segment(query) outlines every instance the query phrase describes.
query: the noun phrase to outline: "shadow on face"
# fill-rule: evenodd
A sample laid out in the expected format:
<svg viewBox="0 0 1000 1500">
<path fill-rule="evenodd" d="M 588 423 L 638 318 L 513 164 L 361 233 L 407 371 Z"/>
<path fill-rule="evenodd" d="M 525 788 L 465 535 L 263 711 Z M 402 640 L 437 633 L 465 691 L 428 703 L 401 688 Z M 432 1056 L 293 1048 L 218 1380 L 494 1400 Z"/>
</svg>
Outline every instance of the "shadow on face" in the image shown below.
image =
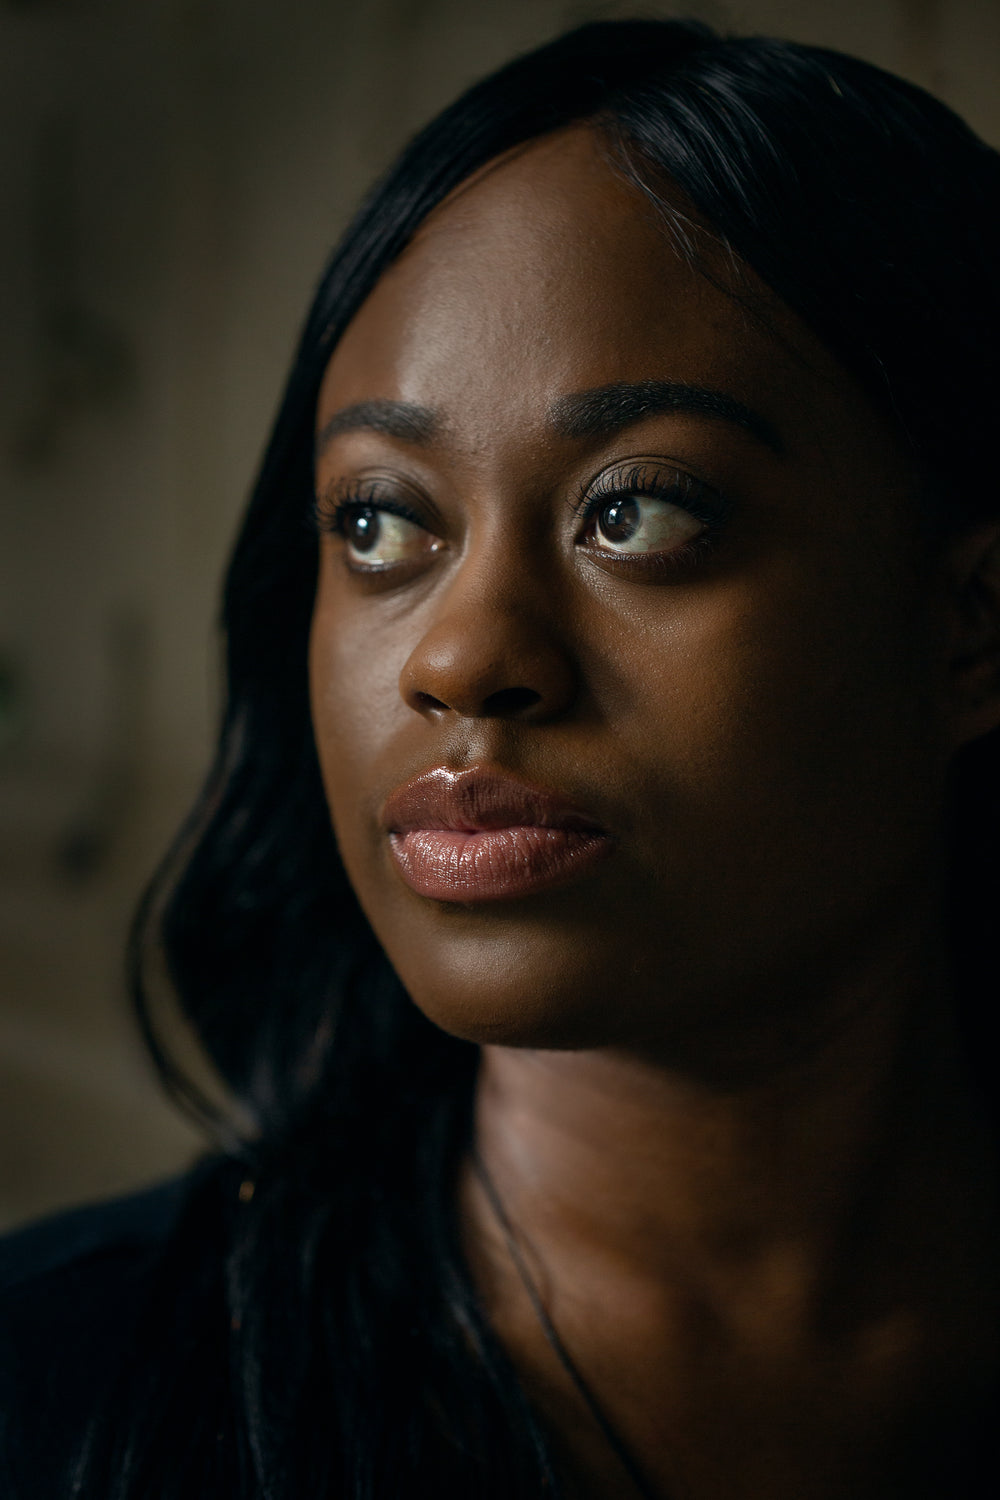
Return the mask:
<svg viewBox="0 0 1000 1500">
<path fill-rule="evenodd" d="M 481 1042 L 685 1050 L 710 1038 L 752 1037 L 821 1020 L 845 976 L 910 955 L 916 963 L 940 940 L 938 846 L 949 730 L 942 683 L 942 610 L 921 539 L 913 473 L 896 437 L 812 335 L 745 271 L 761 318 L 736 297 L 679 254 L 647 199 L 615 170 L 594 131 L 582 126 L 540 139 L 494 163 L 433 212 L 360 309 L 330 360 L 318 408 L 321 559 L 310 650 L 312 710 L 326 793 L 343 861 L 374 929 L 415 1002 L 446 1029 Z M 569 809 L 604 838 L 602 859 L 569 859 L 546 880 L 508 879 L 549 807 Z M 462 807 L 431 807 L 424 845 L 393 825 L 393 792 L 417 778 L 417 787 L 468 786 Z M 424 873 L 467 871 L 444 894 Z M 509 820 L 501 829 L 480 827 L 487 802 Z"/>
</svg>

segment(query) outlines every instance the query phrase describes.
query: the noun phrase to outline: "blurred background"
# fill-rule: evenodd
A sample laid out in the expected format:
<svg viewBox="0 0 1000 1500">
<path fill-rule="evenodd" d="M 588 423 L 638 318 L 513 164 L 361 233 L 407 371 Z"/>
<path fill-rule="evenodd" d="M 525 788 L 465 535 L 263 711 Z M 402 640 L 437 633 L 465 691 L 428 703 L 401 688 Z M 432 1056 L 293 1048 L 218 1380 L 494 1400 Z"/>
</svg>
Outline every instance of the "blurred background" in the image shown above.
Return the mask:
<svg viewBox="0 0 1000 1500">
<path fill-rule="evenodd" d="M 121 973 L 125 925 L 140 889 L 194 792 L 206 760 L 217 706 L 216 594 L 225 557 L 268 427 L 301 317 L 325 255 L 364 188 L 415 128 L 478 75 L 575 22 L 620 14 L 695 15 L 732 30 L 766 32 L 850 50 L 931 88 L 1000 146 L 1000 0 L 688 0 L 688 4 L 598 5 L 571 0 L 0 0 L 0 952 L 0 1229 L 63 1204 L 126 1190 L 185 1165 L 199 1141 L 161 1099 L 130 1027 Z"/>
</svg>

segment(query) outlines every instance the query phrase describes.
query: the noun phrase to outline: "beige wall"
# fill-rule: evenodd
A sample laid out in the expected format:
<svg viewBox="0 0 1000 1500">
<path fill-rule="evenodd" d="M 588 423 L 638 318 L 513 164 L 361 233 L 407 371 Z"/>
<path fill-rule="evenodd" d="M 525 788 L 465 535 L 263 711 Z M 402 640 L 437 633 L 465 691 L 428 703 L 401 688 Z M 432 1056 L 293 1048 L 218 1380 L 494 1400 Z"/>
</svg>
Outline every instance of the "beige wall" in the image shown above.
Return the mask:
<svg viewBox="0 0 1000 1500">
<path fill-rule="evenodd" d="M 1000 0 L 739 0 L 639 7 L 530 0 L 37 0 L 0 4 L 0 195 L 7 232 L 0 247 L 0 1092 L 0 1226 L 61 1203 L 122 1189 L 183 1162 L 194 1137 L 160 1102 L 129 1029 L 119 972 L 124 923 L 135 894 L 198 779 L 215 707 L 215 659 L 210 637 L 218 577 L 315 274 L 359 192 L 415 126 L 479 73 L 570 23 L 597 14 L 678 13 L 853 50 L 936 89 L 990 139 L 1000 143 Z"/>
</svg>

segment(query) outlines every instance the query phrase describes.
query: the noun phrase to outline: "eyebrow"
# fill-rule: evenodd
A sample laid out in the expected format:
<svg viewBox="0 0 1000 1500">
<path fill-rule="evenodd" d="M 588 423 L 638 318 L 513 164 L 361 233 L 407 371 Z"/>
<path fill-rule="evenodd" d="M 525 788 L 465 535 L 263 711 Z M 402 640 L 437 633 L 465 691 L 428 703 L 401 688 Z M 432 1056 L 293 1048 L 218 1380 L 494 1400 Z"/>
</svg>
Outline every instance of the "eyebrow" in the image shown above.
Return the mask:
<svg viewBox="0 0 1000 1500">
<path fill-rule="evenodd" d="M 652 379 L 633 383 L 615 383 L 558 398 L 550 409 L 550 422 L 559 435 L 569 438 L 599 437 L 608 435 L 648 417 L 668 413 L 679 413 L 723 419 L 746 430 L 775 453 L 783 452 L 783 444 L 776 428 L 766 419 L 741 402 L 725 393 L 673 381 Z"/>
<path fill-rule="evenodd" d="M 558 435 L 571 439 L 598 437 L 612 434 L 647 417 L 668 413 L 681 413 L 723 419 L 746 430 L 777 454 L 784 450 L 780 435 L 770 422 L 743 403 L 722 392 L 668 380 L 614 383 L 558 398 L 549 409 L 549 422 Z M 320 454 L 336 435 L 368 430 L 415 444 L 428 444 L 440 428 L 433 410 L 413 403 L 378 398 L 352 404 L 332 414 L 316 435 L 316 454 Z"/>
<path fill-rule="evenodd" d="M 318 431 L 315 444 L 317 454 L 321 453 L 334 437 L 344 432 L 371 431 L 413 443 L 427 443 L 433 436 L 437 427 L 435 415 L 430 409 L 411 403 L 382 399 L 372 399 L 350 405 L 334 413 Z"/>
</svg>

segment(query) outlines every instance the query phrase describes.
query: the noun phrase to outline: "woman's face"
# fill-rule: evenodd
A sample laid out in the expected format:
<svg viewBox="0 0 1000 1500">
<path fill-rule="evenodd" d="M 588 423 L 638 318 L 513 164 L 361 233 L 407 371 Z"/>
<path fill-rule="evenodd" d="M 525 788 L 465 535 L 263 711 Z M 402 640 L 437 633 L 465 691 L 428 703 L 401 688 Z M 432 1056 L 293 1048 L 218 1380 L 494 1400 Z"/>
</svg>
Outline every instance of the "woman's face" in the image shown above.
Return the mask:
<svg viewBox="0 0 1000 1500">
<path fill-rule="evenodd" d="M 321 767 L 343 861 L 371 924 L 412 997 L 442 1027 L 476 1041 L 545 1046 L 685 1047 L 709 1032 L 791 1025 L 824 1005 L 849 968 L 882 961 L 914 935 L 932 886 L 947 741 L 938 592 L 929 586 L 910 469 L 896 441 L 851 381 L 800 323 L 749 279 L 762 320 L 678 256 L 644 196 L 613 172 L 593 132 L 581 127 L 543 138 L 495 163 L 436 209 L 354 318 L 325 372 L 317 419 L 321 557 L 311 641 L 311 702 Z"/>
</svg>

